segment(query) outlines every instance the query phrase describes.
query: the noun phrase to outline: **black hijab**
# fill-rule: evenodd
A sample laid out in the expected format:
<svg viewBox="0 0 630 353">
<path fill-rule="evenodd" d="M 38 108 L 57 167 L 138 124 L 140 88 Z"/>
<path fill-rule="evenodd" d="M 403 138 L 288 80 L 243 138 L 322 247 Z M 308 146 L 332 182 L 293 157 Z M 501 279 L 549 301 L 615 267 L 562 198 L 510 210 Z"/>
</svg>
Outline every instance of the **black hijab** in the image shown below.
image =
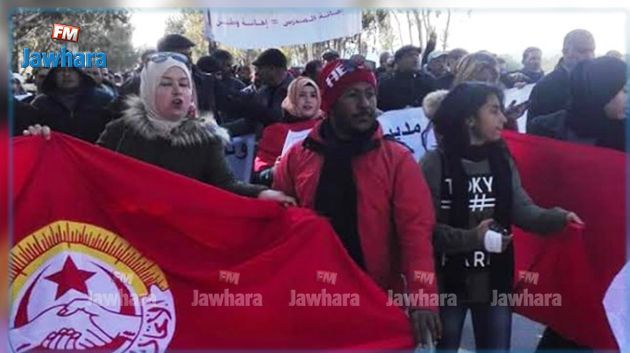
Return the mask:
<svg viewBox="0 0 630 353">
<path fill-rule="evenodd" d="M 578 136 L 584 138 L 594 138 L 598 146 L 625 151 L 625 121 L 618 121 L 607 118 L 603 108 L 622 90 L 626 83 L 626 64 L 621 60 L 611 57 L 601 57 L 581 62 L 572 70 L 570 81 L 571 96 L 567 118 L 567 126 Z"/>
</svg>

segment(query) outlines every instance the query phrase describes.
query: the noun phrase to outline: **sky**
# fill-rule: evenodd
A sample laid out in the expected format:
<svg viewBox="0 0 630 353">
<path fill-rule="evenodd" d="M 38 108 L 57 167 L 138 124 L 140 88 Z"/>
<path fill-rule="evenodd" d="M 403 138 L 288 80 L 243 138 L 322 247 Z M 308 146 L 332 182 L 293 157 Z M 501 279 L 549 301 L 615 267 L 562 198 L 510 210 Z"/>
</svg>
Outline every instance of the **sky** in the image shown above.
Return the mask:
<svg viewBox="0 0 630 353">
<path fill-rule="evenodd" d="M 147 9 L 143 10 L 138 10 L 132 13 L 131 19 L 131 23 L 134 27 L 134 30 L 132 38 L 132 45 L 135 47 L 155 47 L 159 38 L 163 36 L 166 26 L 166 22 L 169 16 L 173 16 L 178 14 L 178 11 L 160 10 Z"/>
<path fill-rule="evenodd" d="M 566 33 L 577 28 L 587 29 L 594 35 L 596 42 L 596 54 L 603 54 L 612 49 L 626 53 L 626 16 L 625 12 L 601 11 L 591 10 L 587 12 L 583 11 L 568 12 L 550 11 L 504 12 L 474 10 L 469 19 L 464 13 L 460 13 L 456 21 L 452 22 L 452 36 L 448 43 L 453 47 L 464 47 L 471 51 L 484 49 L 500 54 L 508 54 L 521 53 L 527 46 L 537 46 L 547 53 L 560 51 L 563 39 Z"/>
<path fill-rule="evenodd" d="M 612 49 L 626 53 L 626 13 L 619 11 L 586 9 L 569 11 L 535 10 L 516 11 L 475 9 L 469 14 L 463 10 L 454 10 L 451 20 L 451 30 L 447 48 L 463 47 L 470 51 L 485 49 L 498 54 L 507 54 L 518 57 L 527 46 L 536 46 L 542 48 L 544 57 L 559 55 L 564 35 L 569 31 L 576 28 L 583 28 L 592 32 L 596 41 L 596 55 L 602 55 Z M 154 47 L 157 41 L 164 33 L 167 18 L 179 12 L 171 10 L 145 10 L 133 13 L 131 21 L 135 28 L 132 41 L 134 46 Z M 405 23 L 401 27 L 403 40 L 395 43 L 395 47 L 409 43 L 409 34 Z M 377 47 L 374 54 L 368 56 L 373 58 L 381 50 Z"/>
</svg>

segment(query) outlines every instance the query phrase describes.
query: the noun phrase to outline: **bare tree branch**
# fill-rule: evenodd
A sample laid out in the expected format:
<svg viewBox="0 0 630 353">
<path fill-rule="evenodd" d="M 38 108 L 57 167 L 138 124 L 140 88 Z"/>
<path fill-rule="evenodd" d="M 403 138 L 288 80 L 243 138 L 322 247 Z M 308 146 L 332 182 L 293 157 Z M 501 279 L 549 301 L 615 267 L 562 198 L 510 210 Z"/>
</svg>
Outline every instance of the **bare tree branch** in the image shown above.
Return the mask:
<svg viewBox="0 0 630 353">
<path fill-rule="evenodd" d="M 445 27 L 443 31 L 442 44 L 442 51 L 446 51 L 449 35 L 451 16 L 451 9 L 447 10 L 447 19 Z"/>
<path fill-rule="evenodd" d="M 421 20 L 419 11 L 417 10 L 413 10 L 413 14 L 415 19 L 417 32 L 417 36 L 419 41 L 419 45 L 421 48 L 424 47 L 423 34 L 423 25 Z"/>
<path fill-rule="evenodd" d="M 407 21 L 409 33 L 409 40 L 410 40 L 409 44 L 413 45 L 413 31 L 412 29 L 413 23 L 411 19 L 411 11 L 409 10 L 405 10 Z"/>
<path fill-rule="evenodd" d="M 402 34 L 401 25 L 397 15 L 397 11 L 395 10 L 391 10 L 393 15 L 393 17 L 396 22 L 398 30 L 399 36 L 399 37 L 402 43 Z"/>
</svg>

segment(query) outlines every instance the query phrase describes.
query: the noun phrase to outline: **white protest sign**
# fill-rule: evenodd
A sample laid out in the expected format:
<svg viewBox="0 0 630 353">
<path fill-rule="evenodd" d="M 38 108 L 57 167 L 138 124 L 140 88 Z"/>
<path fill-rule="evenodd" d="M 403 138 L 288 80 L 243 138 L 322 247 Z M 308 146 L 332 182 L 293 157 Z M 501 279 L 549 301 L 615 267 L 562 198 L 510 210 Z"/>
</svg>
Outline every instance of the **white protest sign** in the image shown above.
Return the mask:
<svg viewBox="0 0 630 353">
<path fill-rule="evenodd" d="M 526 133 L 527 117 L 528 111 L 526 110 L 521 117 L 517 119 L 517 124 L 519 134 L 520 133 Z"/>
<path fill-rule="evenodd" d="M 332 39 L 351 36 L 361 32 L 362 28 L 362 22 L 361 11 L 356 9 L 314 10 L 302 10 L 282 11 L 278 10 L 248 11 L 241 11 L 217 10 L 213 9 L 205 12 L 204 17 L 206 37 L 210 40 L 220 42 L 234 47 L 243 49 L 266 48 L 320 42 Z"/>
<path fill-rule="evenodd" d="M 517 105 L 528 101 L 532 90 L 535 84 L 528 84 L 521 88 L 513 88 L 504 90 L 505 99 L 505 103 L 506 109 L 513 101 Z M 521 133 L 526 133 L 526 128 L 527 116 L 528 112 L 526 110 L 521 117 L 517 119 L 518 131 Z"/>
<path fill-rule="evenodd" d="M 429 121 L 425 114 L 423 109 L 421 108 L 409 108 L 398 110 L 388 111 L 379 116 L 378 120 L 382 127 L 384 134 L 393 136 L 399 141 L 404 143 L 413 150 L 414 157 L 418 162 L 426 151 L 422 139 L 422 133 L 427 128 Z M 427 149 L 430 150 L 436 148 L 436 140 L 431 129 L 427 134 Z"/>
<path fill-rule="evenodd" d="M 611 283 L 606 292 L 603 303 L 608 320 L 610 326 L 619 346 L 620 352 L 625 353 L 630 352 L 630 262 L 628 262 L 616 276 Z"/>
<path fill-rule="evenodd" d="M 284 156 L 292 146 L 304 140 L 308 135 L 311 131 L 313 129 L 306 129 L 308 130 L 294 131 L 289 131 L 285 140 L 281 155 L 282 156 Z"/>
<path fill-rule="evenodd" d="M 252 172 L 255 153 L 255 137 L 254 133 L 249 135 L 238 136 L 232 138 L 230 144 L 225 149 L 225 153 L 226 159 L 235 177 L 240 180 L 246 182 L 250 182 Z"/>
<path fill-rule="evenodd" d="M 523 103 L 529 100 L 529 97 L 533 88 L 536 84 L 528 84 L 521 88 L 517 88 L 517 87 L 509 89 L 504 90 L 505 102 L 506 107 L 510 105 L 514 101 L 516 105 Z"/>
</svg>

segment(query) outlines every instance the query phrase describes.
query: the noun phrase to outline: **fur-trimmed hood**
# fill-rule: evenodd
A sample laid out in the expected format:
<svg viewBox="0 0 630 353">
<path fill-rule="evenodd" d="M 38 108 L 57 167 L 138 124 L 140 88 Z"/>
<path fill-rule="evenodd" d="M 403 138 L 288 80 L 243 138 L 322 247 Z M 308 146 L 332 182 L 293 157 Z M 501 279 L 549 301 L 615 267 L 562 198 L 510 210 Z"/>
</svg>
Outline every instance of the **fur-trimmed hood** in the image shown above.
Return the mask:
<svg viewBox="0 0 630 353">
<path fill-rule="evenodd" d="M 130 127 L 142 136 L 150 140 L 159 138 L 163 138 L 170 141 L 172 146 L 188 146 L 200 144 L 208 142 L 215 142 L 219 141 L 225 145 L 229 143 L 230 137 L 227 130 L 218 125 L 211 114 L 194 119 L 187 118 L 178 126 L 166 134 L 157 129 L 149 119 L 144 104 L 140 98 L 135 95 L 131 95 L 126 100 L 126 108 L 121 119 Z"/>
</svg>

